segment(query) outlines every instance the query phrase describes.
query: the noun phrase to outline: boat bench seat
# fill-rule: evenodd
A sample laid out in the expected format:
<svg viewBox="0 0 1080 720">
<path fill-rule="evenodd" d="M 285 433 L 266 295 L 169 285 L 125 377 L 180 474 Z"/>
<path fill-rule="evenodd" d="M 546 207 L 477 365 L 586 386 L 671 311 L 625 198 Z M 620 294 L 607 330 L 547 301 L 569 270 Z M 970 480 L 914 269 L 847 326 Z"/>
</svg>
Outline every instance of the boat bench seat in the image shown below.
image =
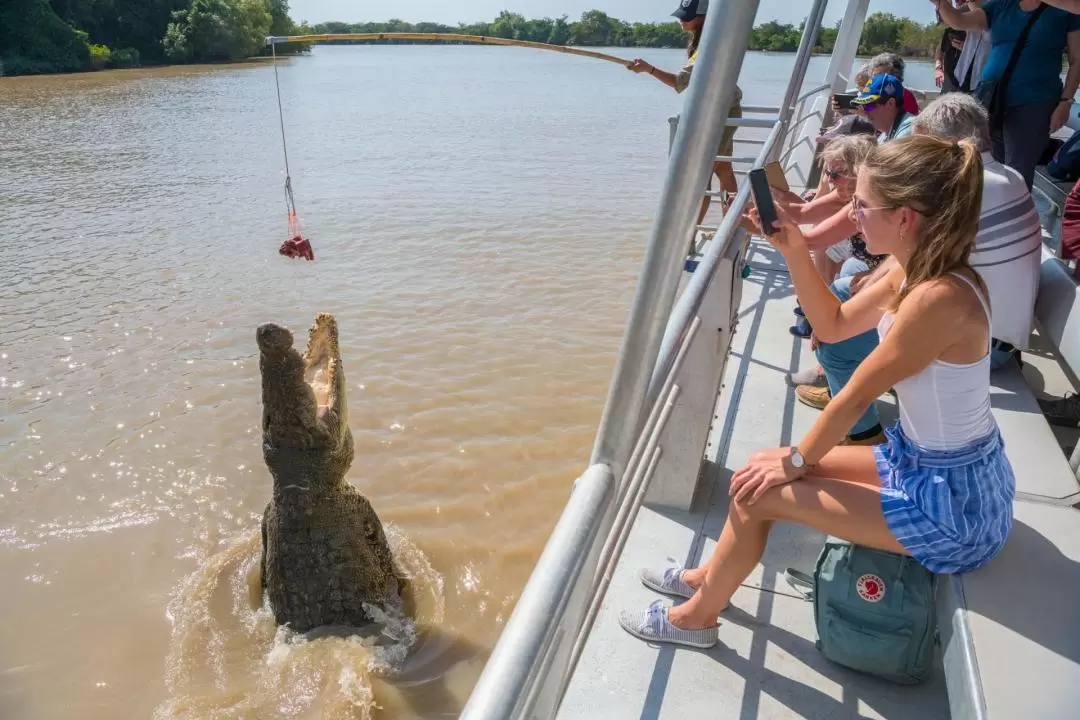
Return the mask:
<svg viewBox="0 0 1080 720">
<path fill-rule="evenodd" d="M 1046 165 L 1040 165 L 1036 167 L 1033 179 L 1033 190 L 1044 196 L 1048 200 L 1055 211 L 1056 216 L 1060 217 L 1068 194 L 1074 186 L 1075 182 L 1060 181 L 1050 175 Z M 1068 140 L 1075 132 L 1080 131 L 1080 103 L 1074 103 L 1067 125 L 1053 135 L 1055 139 L 1063 141 Z M 1057 228 L 1047 228 L 1052 232 Z"/>
<path fill-rule="evenodd" d="M 937 601 L 943 658 L 952 719 L 991 720 L 1077 718 L 1080 714 L 1080 520 L 1080 485 L 1016 363 L 992 372 L 992 405 L 1016 476 L 1017 490 L 1012 534 L 1001 554 L 986 566 L 969 574 L 943 576 Z M 1042 335 L 1057 348 L 1060 359 L 1074 377 L 1080 368 L 1080 295 L 1068 269 L 1044 248 L 1040 288 L 1035 313 Z"/>
<path fill-rule="evenodd" d="M 1047 198 L 1060 214 L 1063 209 L 1067 196 L 1076 182 L 1060 181 L 1049 175 L 1046 166 L 1038 166 L 1035 171 L 1033 187 Z"/>
</svg>

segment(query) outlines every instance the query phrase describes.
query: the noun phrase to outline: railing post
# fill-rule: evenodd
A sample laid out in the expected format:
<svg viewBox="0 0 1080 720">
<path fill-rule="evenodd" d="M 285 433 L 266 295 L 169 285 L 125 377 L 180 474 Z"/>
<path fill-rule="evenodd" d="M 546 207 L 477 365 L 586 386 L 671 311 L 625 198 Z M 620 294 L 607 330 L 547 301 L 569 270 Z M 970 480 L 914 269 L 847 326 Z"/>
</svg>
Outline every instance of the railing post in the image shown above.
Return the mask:
<svg viewBox="0 0 1080 720">
<path fill-rule="evenodd" d="M 826 77 L 828 82 L 833 82 L 833 92 L 844 92 L 853 84 L 852 67 L 855 61 L 870 0 L 849 0 L 834 47 Z"/>
<path fill-rule="evenodd" d="M 758 7 L 758 0 L 727 0 L 713 4 L 708 13 L 698 57 L 673 142 L 659 207 L 651 228 L 643 268 L 590 463 L 609 464 L 617 480 L 621 478 L 640 428 L 645 396 L 678 285 L 687 244 L 722 135 Z M 603 528 L 604 533 L 610 525 L 610 518 Z"/>
</svg>

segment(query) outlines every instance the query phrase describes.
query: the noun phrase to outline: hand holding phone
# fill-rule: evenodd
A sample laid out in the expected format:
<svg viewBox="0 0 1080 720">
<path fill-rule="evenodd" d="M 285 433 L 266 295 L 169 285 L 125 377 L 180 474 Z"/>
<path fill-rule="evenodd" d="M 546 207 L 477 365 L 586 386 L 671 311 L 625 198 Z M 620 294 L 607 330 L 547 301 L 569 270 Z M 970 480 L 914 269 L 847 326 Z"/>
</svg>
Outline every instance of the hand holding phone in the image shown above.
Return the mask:
<svg viewBox="0 0 1080 720">
<path fill-rule="evenodd" d="M 856 98 L 856 94 L 841 93 L 837 93 L 832 97 L 837 108 L 841 110 L 848 111 L 853 109 L 852 101 Z"/>
<path fill-rule="evenodd" d="M 768 183 L 768 177 L 763 167 L 750 171 L 749 176 L 750 188 L 755 207 L 751 212 L 750 220 L 758 226 L 771 244 L 782 252 L 792 251 L 798 248 L 805 248 L 805 239 L 799 229 L 785 212 L 775 201 Z"/>
<path fill-rule="evenodd" d="M 757 168 L 750 171 L 749 178 L 752 196 L 760 221 L 761 231 L 769 237 L 779 231 L 779 220 L 774 199 L 769 185 L 768 176 L 764 168 Z"/>
</svg>

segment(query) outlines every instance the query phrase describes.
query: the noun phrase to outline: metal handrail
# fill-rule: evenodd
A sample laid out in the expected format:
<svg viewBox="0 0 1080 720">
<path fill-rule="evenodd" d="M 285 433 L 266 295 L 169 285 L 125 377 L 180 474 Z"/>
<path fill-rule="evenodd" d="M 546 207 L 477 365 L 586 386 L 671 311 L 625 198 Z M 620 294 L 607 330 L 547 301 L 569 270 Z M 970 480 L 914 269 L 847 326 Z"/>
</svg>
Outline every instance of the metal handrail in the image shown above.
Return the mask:
<svg viewBox="0 0 1080 720">
<path fill-rule="evenodd" d="M 676 130 L 659 207 L 652 225 L 645 259 L 590 464 L 608 468 L 611 478 L 622 479 L 647 411 L 646 395 L 680 280 L 686 246 L 725 126 L 760 0 L 725 0 L 714 4 L 707 15 L 692 80 L 686 92 L 684 119 Z M 615 501 L 589 505 L 590 513 L 582 513 L 582 477 L 578 482 L 555 531 L 564 539 L 575 522 L 589 524 L 591 536 L 577 535 L 577 544 L 556 543 L 556 534 L 549 541 L 460 717 L 470 720 L 505 720 L 529 715 L 540 699 L 537 680 L 541 673 L 558 673 L 561 693 L 562 671 L 554 657 L 568 648 L 559 647 L 566 622 L 573 642 L 582 618 L 567 619 L 565 600 L 579 581 L 592 588 L 594 567 L 583 577 L 583 559 L 593 555 L 595 537 L 606 537 L 615 517 Z M 562 585 L 563 601 L 557 602 L 553 586 Z M 561 697 L 555 697 L 547 709 L 553 713 Z"/>
<path fill-rule="evenodd" d="M 738 232 L 742 214 L 745 210 L 750 196 L 748 185 L 744 184 L 735 197 L 716 232 L 716 236 L 699 262 L 689 283 L 679 299 L 670 319 L 646 397 L 646 404 L 657 402 L 661 385 L 669 370 L 677 348 L 677 341 L 699 311 L 703 299 L 721 258 L 726 255 L 731 242 L 745 234 Z M 812 92 L 805 93 L 793 102 L 803 83 L 822 18 L 826 8 L 827 0 L 815 0 L 805 26 L 782 108 L 780 119 L 775 123 L 756 160 L 754 167 L 759 167 L 776 158 L 779 143 L 784 137 L 797 104 L 816 93 L 832 86 L 826 84 Z"/>
</svg>

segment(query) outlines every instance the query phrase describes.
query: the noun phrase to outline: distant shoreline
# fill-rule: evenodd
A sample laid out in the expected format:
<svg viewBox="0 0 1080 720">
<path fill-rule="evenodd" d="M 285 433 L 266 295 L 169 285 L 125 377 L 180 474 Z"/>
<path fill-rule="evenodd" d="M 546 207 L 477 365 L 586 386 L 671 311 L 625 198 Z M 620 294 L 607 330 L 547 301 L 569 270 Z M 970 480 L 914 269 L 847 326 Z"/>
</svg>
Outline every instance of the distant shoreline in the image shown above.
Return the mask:
<svg viewBox="0 0 1080 720">
<path fill-rule="evenodd" d="M 49 73 L 18 75 L 0 75 L 0 82 L 18 79 L 37 79 L 49 77 L 68 78 L 75 76 L 88 78 L 107 74 L 187 70 L 196 72 L 222 68 L 261 64 L 274 61 L 272 57 L 259 55 L 240 60 L 205 63 L 185 64 L 181 63 L 148 65 L 131 68 L 113 68 L 101 70 L 60 73 Z M 391 45 L 403 47 L 418 46 L 466 46 L 466 43 L 424 43 L 420 42 L 404 43 L 328 43 L 311 43 L 321 47 L 347 45 L 353 47 L 372 46 L 387 47 Z M 682 48 L 666 48 L 606 46 L 566 46 L 576 48 L 620 52 L 631 60 L 633 53 L 627 53 L 626 50 L 655 50 L 680 51 Z M 746 54 L 772 55 L 786 55 L 795 56 L 797 52 L 785 51 L 748 50 Z M 929 63 L 929 58 L 913 57 L 904 59 L 908 62 Z M 279 59 L 303 58 L 306 54 L 279 55 Z M 830 53 L 812 53 L 812 57 L 831 57 Z M 492 48 L 497 46 L 477 43 L 471 46 Z M 873 56 L 856 56 L 856 60 L 868 60 Z"/>
</svg>

